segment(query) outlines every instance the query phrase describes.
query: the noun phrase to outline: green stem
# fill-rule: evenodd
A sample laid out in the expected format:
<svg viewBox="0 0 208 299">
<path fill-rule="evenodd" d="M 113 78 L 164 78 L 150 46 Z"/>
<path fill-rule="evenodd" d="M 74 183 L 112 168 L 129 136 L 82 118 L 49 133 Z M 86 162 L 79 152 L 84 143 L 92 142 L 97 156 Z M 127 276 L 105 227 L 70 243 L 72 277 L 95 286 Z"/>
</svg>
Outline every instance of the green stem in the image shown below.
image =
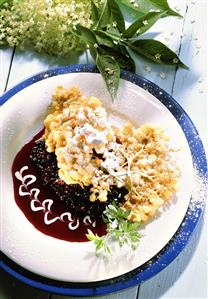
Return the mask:
<svg viewBox="0 0 208 299">
<path fill-rule="evenodd" d="M 103 31 L 105 34 L 106 35 L 110 37 L 114 40 L 120 42 L 121 40 L 122 39 L 118 36 L 114 34 L 112 34 L 106 31 Z"/>
</svg>

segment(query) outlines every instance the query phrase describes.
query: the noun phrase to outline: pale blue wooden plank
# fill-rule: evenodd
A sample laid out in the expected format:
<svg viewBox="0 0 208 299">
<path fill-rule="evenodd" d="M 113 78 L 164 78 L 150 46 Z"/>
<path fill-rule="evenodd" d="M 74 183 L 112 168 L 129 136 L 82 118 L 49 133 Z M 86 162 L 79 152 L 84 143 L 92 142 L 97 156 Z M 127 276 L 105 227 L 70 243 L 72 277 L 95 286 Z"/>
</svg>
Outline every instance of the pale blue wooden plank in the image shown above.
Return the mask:
<svg viewBox="0 0 208 299">
<path fill-rule="evenodd" d="M 3 299 L 49 299 L 49 294 L 46 293 L 29 286 L 17 280 L 10 276 L 5 272 L 1 269 L 0 270 L 0 298 Z"/>
<path fill-rule="evenodd" d="M 200 221 L 189 242 L 184 251 L 166 268 L 160 273 L 145 283 L 140 287 L 139 298 L 144 299 L 173 298 L 171 299 L 180 298 L 195 298 L 193 299 L 202 298 L 206 299 L 208 295 L 207 290 L 207 275 L 206 271 L 203 271 L 204 265 L 202 264 L 207 264 L 207 260 L 205 257 L 207 230 L 204 221 Z"/>
<path fill-rule="evenodd" d="M 203 0 L 202 1 L 190 2 L 189 3 L 184 30 L 184 36 L 182 41 L 180 57 L 186 60 L 189 67 L 189 71 L 181 69 L 178 70 L 176 75 L 173 93 L 174 98 L 179 102 L 189 115 L 196 126 L 204 142 L 207 142 L 207 114 L 208 110 L 206 93 L 207 91 L 207 67 L 206 67 L 208 47 L 207 46 L 207 30 L 204 24 L 206 22 L 207 14 L 207 2 Z"/>
<path fill-rule="evenodd" d="M 98 299 L 136 299 L 137 297 L 137 287 L 134 287 L 123 291 L 112 294 L 110 294 L 102 296 L 91 296 L 87 298 Z M 51 299 L 79 299 L 83 298 L 83 297 L 63 296 L 56 295 L 52 295 Z"/>
<path fill-rule="evenodd" d="M 181 105 L 186 111 L 194 122 L 203 140 L 206 141 L 207 131 L 207 127 L 206 123 L 207 115 L 207 104 L 205 92 L 206 88 L 206 71 L 204 64 L 206 60 L 207 46 L 205 42 L 207 34 L 204 24 L 206 17 L 206 1 L 187 1 L 188 7 L 184 27 L 180 56 L 181 59 L 186 61 L 190 69 L 189 71 L 178 69 L 173 88 L 173 96 Z M 159 274 L 147 282 L 142 285 L 140 289 L 139 298 L 208 298 L 208 292 L 207 287 L 208 283 L 207 270 L 207 219 L 205 216 L 205 220 L 200 222 L 193 235 L 187 247 L 173 263 Z"/>
<path fill-rule="evenodd" d="M 42 54 L 30 51 L 21 52 L 19 51 L 15 51 L 15 53 L 12 65 L 9 79 L 8 84 L 8 88 L 9 88 L 28 77 L 40 72 L 43 71 L 53 68 L 62 66 L 66 66 L 71 64 L 82 63 L 86 63 L 86 53 L 84 53 L 80 56 L 71 54 L 72 55 L 66 58 L 60 58 Z"/>
</svg>

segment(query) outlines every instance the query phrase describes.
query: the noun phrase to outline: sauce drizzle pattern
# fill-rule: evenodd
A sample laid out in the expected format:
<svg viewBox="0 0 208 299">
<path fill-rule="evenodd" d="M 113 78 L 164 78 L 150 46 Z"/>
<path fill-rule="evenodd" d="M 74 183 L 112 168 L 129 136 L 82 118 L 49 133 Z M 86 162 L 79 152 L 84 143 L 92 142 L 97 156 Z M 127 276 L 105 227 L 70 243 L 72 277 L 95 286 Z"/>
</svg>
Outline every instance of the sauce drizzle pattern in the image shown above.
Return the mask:
<svg viewBox="0 0 208 299">
<path fill-rule="evenodd" d="M 30 207 L 33 212 L 43 211 L 44 215 L 44 222 L 47 226 L 57 221 L 66 222 L 68 223 L 68 228 L 71 230 L 75 230 L 79 227 L 80 223 L 80 221 L 78 217 L 73 217 L 71 213 L 69 212 L 65 212 L 63 213 L 59 216 L 54 216 L 51 210 L 51 208 L 53 204 L 53 200 L 51 199 L 46 199 L 41 202 L 38 198 L 39 193 L 40 195 L 40 191 L 38 188 L 34 188 L 30 189 L 29 185 L 33 184 L 36 180 L 35 176 L 31 174 L 28 174 L 24 175 L 23 173 L 30 168 L 26 165 L 19 169 L 21 170 L 15 172 L 15 177 L 22 183 L 19 187 L 19 194 L 22 198 L 24 196 L 28 196 L 31 200 Z M 89 215 L 88 215 L 84 217 L 82 221 L 84 225 L 92 225 L 92 227 L 96 227 L 96 221 L 92 222 L 92 221 Z M 50 214 L 50 219 L 49 217 Z"/>
</svg>

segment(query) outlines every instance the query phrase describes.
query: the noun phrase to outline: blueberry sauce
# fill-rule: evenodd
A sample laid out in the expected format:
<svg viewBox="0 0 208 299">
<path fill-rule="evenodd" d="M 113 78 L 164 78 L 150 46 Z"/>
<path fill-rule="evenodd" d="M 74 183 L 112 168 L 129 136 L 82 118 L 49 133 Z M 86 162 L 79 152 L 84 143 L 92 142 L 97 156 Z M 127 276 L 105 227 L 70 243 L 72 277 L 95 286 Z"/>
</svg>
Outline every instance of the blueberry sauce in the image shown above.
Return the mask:
<svg viewBox="0 0 208 299">
<path fill-rule="evenodd" d="M 95 233 L 102 236 L 106 231 L 106 227 L 101 218 L 96 218 L 96 226 L 93 225 L 94 221 L 85 223 L 83 222 L 84 216 L 82 215 L 78 216 L 71 213 L 73 219 L 79 218 L 79 226 L 74 230 L 69 229 L 69 221 L 67 217 L 58 218 L 63 214 L 71 211 L 67 210 L 65 202 L 57 200 L 57 196 L 54 191 L 46 185 L 44 185 L 40 173 L 30 157 L 31 152 L 35 145 L 37 140 L 42 136 L 44 130 L 41 130 L 29 143 L 25 144 L 15 157 L 12 167 L 12 172 L 14 192 L 14 196 L 16 203 L 25 216 L 34 227 L 44 234 L 62 240 L 73 242 L 84 242 L 89 240 L 86 237 L 87 229 L 91 229 Z M 29 191 L 26 187 L 22 187 L 22 191 L 25 192 L 30 191 L 35 188 L 40 190 L 38 195 L 38 199 L 33 206 L 37 208 L 34 212 L 31 208 L 31 202 L 34 201 L 34 191 L 27 195 L 21 196 L 19 190 L 20 190 L 21 182 L 16 177 L 15 173 L 20 171 L 24 165 L 29 168 L 25 171 L 24 175 L 32 175 L 37 179 L 28 186 Z M 47 199 L 50 199 L 54 202 L 49 211 L 47 205 L 43 205 L 45 209 L 41 208 L 41 204 Z M 45 223 L 44 218 L 47 211 L 47 220 L 49 221 L 57 217 L 58 220 L 48 224 Z M 39 211 L 37 207 L 40 207 Z"/>
</svg>

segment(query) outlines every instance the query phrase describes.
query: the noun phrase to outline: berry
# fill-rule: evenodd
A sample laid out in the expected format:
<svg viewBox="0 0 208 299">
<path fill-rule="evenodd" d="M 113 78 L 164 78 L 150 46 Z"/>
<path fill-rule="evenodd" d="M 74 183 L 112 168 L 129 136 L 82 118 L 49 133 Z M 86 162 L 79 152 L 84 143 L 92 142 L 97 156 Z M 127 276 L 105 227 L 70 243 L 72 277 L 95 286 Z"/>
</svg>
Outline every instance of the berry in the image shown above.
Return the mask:
<svg viewBox="0 0 208 299">
<path fill-rule="evenodd" d="M 30 158 L 33 162 L 37 168 L 41 176 L 44 185 L 53 190 L 56 196 L 56 199 L 63 203 L 68 211 L 77 215 L 81 215 L 83 216 L 88 215 L 94 218 L 101 217 L 103 212 L 108 204 L 115 200 L 119 203 L 124 202 L 124 197 L 128 192 L 125 187 L 118 188 L 117 186 L 113 185 L 111 186 L 107 196 L 108 200 L 105 202 L 101 202 L 97 200 L 93 202 L 89 201 L 91 185 L 87 186 L 83 188 L 77 184 L 66 184 L 58 175 L 58 169 L 57 164 L 56 157 L 54 153 L 48 153 L 46 150 L 44 140 L 37 140 L 31 152 Z"/>
</svg>

